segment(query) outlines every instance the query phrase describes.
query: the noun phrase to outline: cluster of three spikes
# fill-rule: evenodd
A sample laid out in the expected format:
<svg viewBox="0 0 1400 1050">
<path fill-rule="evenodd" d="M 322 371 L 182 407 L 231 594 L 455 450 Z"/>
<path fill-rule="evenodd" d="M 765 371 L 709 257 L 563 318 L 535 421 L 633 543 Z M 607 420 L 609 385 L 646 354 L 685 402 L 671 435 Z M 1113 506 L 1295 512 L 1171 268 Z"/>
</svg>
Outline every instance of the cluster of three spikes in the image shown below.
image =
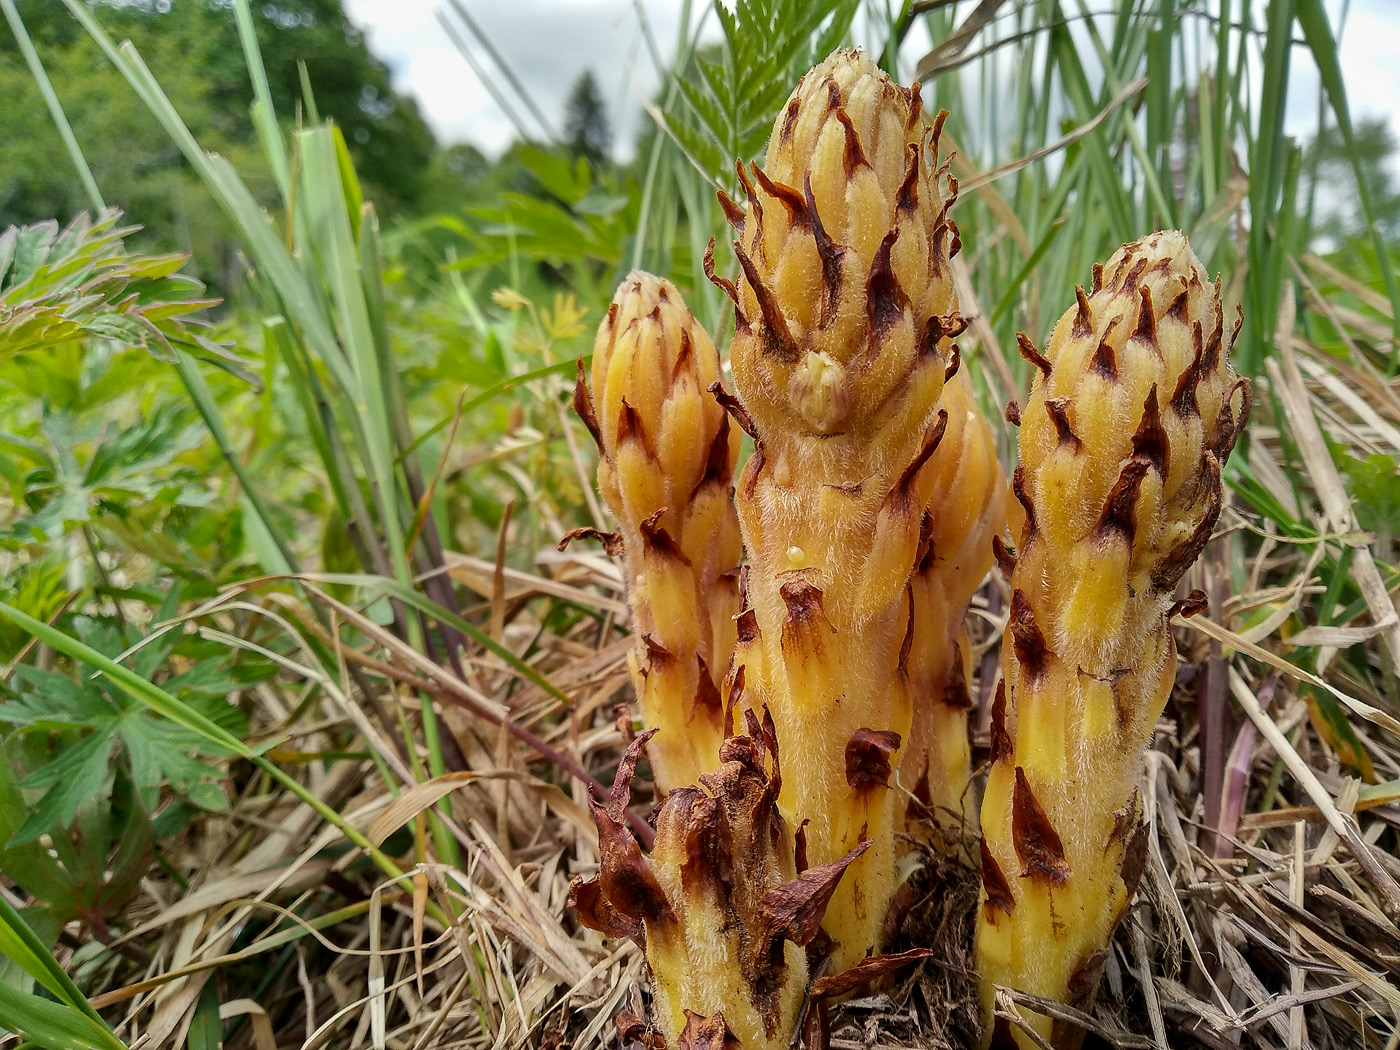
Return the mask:
<svg viewBox="0 0 1400 1050">
<path fill-rule="evenodd" d="M 637 273 L 624 282 L 598 333 L 590 396 L 581 369 L 575 404 L 600 446 L 599 487 L 621 529 L 609 546 L 624 553 L 637 642 L 629 661 L 648 731 L 628 748 L 610 802 L 594 804 L 602 861 L 598 879 L 576 883 L 573 895 L 584 923 L 645 945 L 661 1030 L 671 1046 L 785 1047 L 802 1024 L 820 1027 L 821 999 L 849 991 L 898 960 L 870 955 L 886 945 L 911 812 L 941 814 L 946 828 L 975 825 L 967 726 L 970 649 L 961 623 L 1007 521 L 1006 483 L 953 340 L 962 331 L 949 264 L 960 245 L 948 213 L 957 185 L 935 162 L 937 130 L 924 127 L 917 93 L 895 85 L 860 54 L 839 52 L 805 76 L 775 123 L 764 168 L 741 177 L 748 208 L 720 199 L 737 235 L 738 281 L 713 278 L 734 302 L 733 394 L 724 391 L 715 347 L 668 282 Z M 1128 246 L 1057 330 L 1044 355 L 1024 347 L 1041 369 L 1024 415 L 1016 493 L 1025 511 L 1018 561 L 998 547 L 1015 596 L 993 733 L 993 764 L 982 814 L 985 887 L 978 939 L 985 979 L 1068 1000 L 1092 972 L 1092 953 L 1121 913 L 1124 868 L 1137 813 L 1125 810 L 1137 755 L 1170 687 L 1169 592 L 1208 536 L 1219 508 L 1219 468 L 1239 425 L 1219 324 L 1203 327 L 1211 295 L 1182 240 Z M 664 798 L 649 859 L 624 826 L 628 783 L 643 744 Z M 1104 888 L 1114 914 L 1100 922 L 1087 903 Z M 740 428 L 755 444 L 736 487 Z M 1075 957 L 1042 981 L 1043 954 Z"/>
</svg>

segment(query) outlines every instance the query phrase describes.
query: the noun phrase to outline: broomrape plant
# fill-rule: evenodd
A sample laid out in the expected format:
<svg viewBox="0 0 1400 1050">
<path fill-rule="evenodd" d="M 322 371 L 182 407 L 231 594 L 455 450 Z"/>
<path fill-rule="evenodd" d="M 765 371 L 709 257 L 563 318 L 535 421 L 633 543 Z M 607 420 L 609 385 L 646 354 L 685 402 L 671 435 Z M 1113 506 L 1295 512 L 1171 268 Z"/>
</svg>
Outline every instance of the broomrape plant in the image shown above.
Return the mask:
<svg viewBox="0 0 1400 1050">
<path fill-rule="evenodd" d="M 1249 413 L 1249 385 L 1230 368 L 1219 286 L 1212 287 L 1182 234 L 1167 231 L 1125 246 L 1095 272 L 1092 287 L 1059 321 L 1043 354 L 1024 336 L 1020 348 L 1038 371 L 1022 421 L 1014 490 L 1027 515 L 1011 578 L 1010 643 L 1002 648 L 1003 684 L 992 709 L 991 764 L 982 811 L 982 902 L 977 931 L 978 958 L 988 1006 L 994 984 L 1013 986 L 1084 1008 L 1092 1004 L 1111 935 L 1134 893 L 1147 849 L 1134 784 L 1138 759 L 1172 689 L 1177 651 L 1167 622 L 1175 611 L 1201 611 L 1206 599 L 1200 591 L 1173 605 L 1173 591 L 1209 539 L 1222 507 L 1221 470 Z M 1077 1045 L 1078 1029 L 1036 1017 L 1037 1026 L 1056 1048 Z M 1035 1045 L 1002 1025 L 994 1039 L 999 1046 Z"/>
<path fill-rule="evenodd" d="M 592 368 L 593 397 L 589 399 L 581 362 L 574 403 L 600 449 L 598 488 L 621 528 L 621 535 L 602 537 L 609 552 L 626 552 L 637 645 L 628 661 L 647 725 L 669 727 L 651 746 L 648 753 L 659 785 L 665 790 L 694 783 L 701 772 L 713 767 L 722 737 L 720 687 L 734 642 L 740 538 L 731 492 L 740 439 L 723 409 L 706 391 L 719 378 L 720 361 L 711 341 L 669 281 L 635 273 L 620 285 L 598 334 Z"/>
<path fill-rule="evenodd" d="M 926 125 L 918 88 L 902 89 L 858 52 L 839 51 L 805 75 L 776 119 L 763 166 L 737 167 L 744 205 L 720 193 L 740 270 L 735 281 L 705 269 L 734 305 L 733 393 L 725 391 L 715 348 L 668 282 L 635 273 L 622 284 L 599 331 L 589 394 L 581 365 L 574 404 L 600 447 L 599 485 L 621 534 L 583 530 L 626 558 L 637 642 L 630 663 L 647 730 L 628 746 L 608 805 L 593 804 L 603 862 L 597 879 L 575 882 L 572 898 L 585 925 L 640 942 L 650 964 L 659 1024 L 670 1046 L 785 1047 L 799 1030 L 818 1038 L 826 1000 L 851 992 L 922 952 L 880 957 L 898 926 L 899 859 L 914 839 L 955 854 L 977 824 L 968 730 L 971 648 L 963 617 L 995 556 L 1012 587 L 1010 618 L 992 719 L 992 763 L 981 808 L 983 893 L 976 940 L 987 1006 L 998 983 L 1083 1007 L 1091 1003 L 1109 938 L 1135 890 L 1144 841 L 1133 786 L 1139 756 L 1174 681 L 1170 613 L 1200 608 L 1199 593 L 1173 605 L 1175 586 L 1206 544 L 1222 505 L 1221 469 L 1249 412 L 1248 385 L 1231 371 L 1220 300 L 1180 233 L 1161 233 L 1122 247 L 1060 322 L 1043 355 L 1023 336 L 1020 349 L 1039 371 L 1024 411 L 1014 488 L 1020 551 L 1007 547 L 1008 495 L 991 428 L 979 411 L 954 340 L 965 328 L 951 279 L 960 236 L 949 214 L 958 187 L 936 150 L 944 113 Z M 645 748 L 663 797 L 648 858 L 625 824 L 633 771 Z M 1053 1047 L 1076 1046 L 1077 1029 L 1033 1018 Z M 733 485 L 739 443 L 731 417 L 755 448 Z M 988 1024 L 986 1038 L 1009 1047 L 1022 1035 Z"/>
</svg>

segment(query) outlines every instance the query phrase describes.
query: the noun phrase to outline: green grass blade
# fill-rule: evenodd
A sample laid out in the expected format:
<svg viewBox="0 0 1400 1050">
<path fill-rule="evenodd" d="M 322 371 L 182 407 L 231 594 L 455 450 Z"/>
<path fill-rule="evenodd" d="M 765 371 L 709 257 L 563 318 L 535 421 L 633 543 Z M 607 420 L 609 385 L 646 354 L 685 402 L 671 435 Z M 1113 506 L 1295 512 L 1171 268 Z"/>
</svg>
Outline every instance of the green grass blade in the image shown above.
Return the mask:
<svg viewBox="0 0 1400 1050">
<path fill-rule="evenodd" d="M 249 0 L 235 0 L 233 5 L 237 26 L 254 95 L 252 118 L 264 151 L 276 180 L 284 202 L 290 204 L 290 181 L 288 157 L 285 143 L 278 125 L 267 76 L 258 43 Z"/>
<path fill-rule="evenodd" d="M 83 1016 L 92 1028 L 106 1031 L 108 1038 L 93 1045 L 118 1048 L 123 1046 L 83 994 L 20 914 L 4 897 L 0 895 L 0 955 L 15 963 L 51 993 L 61 1005 Z M 0 1012 L 0 1024 L 6 1020 Z"/>
<path fill-rule="evenodd" d="M 282 568 L 266 565 L 270 572 L 296 572 L 296 559 L 276 523 L 257 486 L 250 480 L 238 455 L 234 449 L 216 401 L 195 360 L 188 354 L 177 350 L 175 366 L 188 394 L 214 440 L 223 458 L 235 475 L 250 506 L 256 514 L 262 528 L 274 544 Z"/>
<path fill-rule="evenodd" d="M 338 131 L 330 126 L 305 130 L 298 135 L 303 161 L 299 198 L 308 226 L 311 244 L 321 252 L 316 260 L 330 289 L 337 331 L 348 356 L 350 373 L 345 391 L 350 401 L 350 414 L 357 417 L 371 479 L 373 496 L 395 576 L 404 581 L 411 579 L 403 541 L 403 522 L 399 515 L 398 490 L 393 470 L 394 452 L 390 424 L 389 393 L 385 385 L 359 265 L 357 241 L 350 222 L 337 143 Z"/>
<path fill-rule="evenodd" d="M 7 1029 L 19 1035 L 25 1042 L 52 1050 L 127 1050 L 126 1045 L 103 1023 L 100 1028 L 86 1015 L 70 1007 L 30 994 L 17 991 L 0 981 L 0 1030 Z"/>
<path fill-rule="evenodd" d="M 1400 292 L 1385 239 L 1377 220 L 1369 184 L 1364 176 L 1350 115 L 1344 80 L 1341 72 L 1337 47 L 1322 0 L 1296 0 L 1298 21 L 1306 43 L 1312 54 L 1338 124 L 1356 179 L 1360 204 L 1372 238 L 1384 283 L 1391 305 L 1394 342 L 1388 367 L 1390 375 L 1395 376 L 1400 356 Z"/>
<path fill-rule="evenodd" d="M 1249 266 L 1246 281 L 1246 297 L 1248 305 L 1237 366 L 1243 375 L 1255 375 L 1261 368 L 1266 347 L 1271 345 L 1276 321 L 1277 298 L 1283 277 L 1284 260 L 1277 257 L 1274 229 L 1285 167 L 1287 143 L 1284 134 L 1285 98 L 1288 79 L 1294 9 L 1293 0 L 1270 0 L 1267 10 L 1267 25 L 1258 130 L 1251 144 Z"/>
</svg>

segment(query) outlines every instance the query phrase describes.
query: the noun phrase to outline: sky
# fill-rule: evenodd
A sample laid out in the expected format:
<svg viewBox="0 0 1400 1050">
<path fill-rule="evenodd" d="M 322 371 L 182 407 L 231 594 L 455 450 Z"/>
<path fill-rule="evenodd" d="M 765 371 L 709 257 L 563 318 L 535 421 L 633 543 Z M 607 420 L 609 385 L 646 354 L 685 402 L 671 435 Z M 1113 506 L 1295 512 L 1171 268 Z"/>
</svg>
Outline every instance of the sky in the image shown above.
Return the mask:
<svg viewBox="0 0 1400 1050">
<path fill-rule="evenodd" d="M 560 127 L 569 89 L 586 68 L 597 78 L 613 122 L 616 154 L 625 160 L 645 115 L 640 103 L 661 83 L 642 24 L 644 20 L 664 61 L 674 53 L 679 24 L 680 0 L 458 0 L 519 78 L 547 122 Z M 442 143 L 469 142 L 495 156 L 518 136 L 515 124 L 478 78 L 444 28 L 439 13 L 447 15 L 460 32 L 461 23 L 451 13 L 450 0 L 344 0 L 348 13 L 368 34 L 372 49 L 389 64 L 398 88 L 413 95 Z M 1341 59 L 1354 118 L 1388 116 L 1400 138 L 1400 0 L 1350 0 L 1348 19 L 1342 35 Z M 1299 49 L 1294 55 L 1287 114 L 1288 132 L 1310 138 L 1316 122 L 1318 78 L 1309 56 Z M 501 84 L 519 121 L 538 138 L 537 125 L 506 84 Z M 479 63 L 490 69 L 490 58 L 474 37 L 461 33 Z M 1334 25 L 1344 0 L 1325 0 Z M 917 57 L 917 42 L 911 42 L 909 57 Z M 708 5 L 696 0 L 697 12 Z"/>
</svg>

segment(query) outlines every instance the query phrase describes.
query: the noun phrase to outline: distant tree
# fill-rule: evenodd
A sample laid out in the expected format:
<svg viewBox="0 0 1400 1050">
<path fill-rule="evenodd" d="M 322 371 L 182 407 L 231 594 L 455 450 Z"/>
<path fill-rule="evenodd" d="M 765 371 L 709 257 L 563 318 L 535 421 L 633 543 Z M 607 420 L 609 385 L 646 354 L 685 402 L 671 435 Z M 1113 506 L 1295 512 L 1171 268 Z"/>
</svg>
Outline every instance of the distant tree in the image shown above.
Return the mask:
<svg viewBox="0 0 1400 1050">
<path fill-rule="evenodd" d="M 62 3 L 51 0 L 18 0 L 17 5 L 107 201 L 125 207 L 129 220 L 146 225 L 148 244 L 196 250 L 201 266 L 222 269 L 221 251 L 209 241 L 220 221 L 184 167 L 179 151 Z M 341 0 L 267 0 L 251 5 L 275 107 L 285 126 L 295 124 L 302 92 L 298 61 L 305 62 L 318 111 L 340 124 L 366 191 L 385 212 L 416 205 L 435 151 L 433 138 L 413 101 L 394 94 L 386 66 L 368 50 L 364 37 L 345 16 Z M 252 92 L 229 0 L 100 0 L 93 11 L 115 38 L 132 40 L 202 146 L 228 155 L 260 195 L 270 200 L 273 186 L 264 167 L 248 115 Z M 64 219 L 89 205 L 8 27 L 0 23 L 0 98 L 5 101 L 6 125 L 0 156 L 0 227 L 54 217 Z"/>
<path fill-rule="evenodd" d="M 565 143 L 576 157 L 583 157 L 597 167 L 607 159 L 611 143 L 611 129 L 602 97 L 592 72 L 585 70 L 576 81 L 566 103 L 564 130 Z"/>
<path fill-rule="evenodd" d="M 293 118 L 302 93 L 298 61 L 305 63 L 319 114 L 334 119 L 343 131 L 361 179 L 370 185 L 384 204 L 414 204 L 436 147 L 433 136 L 412 98 L 395 93 L 387 66 L 370 51 L 363 34 L 346 15 L 341 0 L 265 0 L 254 5 L 259 42 L 268 74 L 274 104 L 284 121 Z M 206 3 L 220 12 L 221 31 L 226 43 L 225 68 L 220 70 L 217 89 L 229 93 L 233 102 L 246 112 L 249 96 L 247 76 L 231 17 L 232 0 L 178 0 L 179 4 Z M 394 199 L 382 200 L 386 190 Z"/>
<path fill-rule="evenodd" d="M 123 207 L 126 220 L 147 227 L 138 241 L 148 250 L 178 249 L 195 252 L 198 274 L 222 288 L 237 268 L 220 216 L 183 163 L 178 149 L 94 42 L 58 2 L 21 0 L 19 7 L 107 204 Z M 65 221 L 91 205 L 34 82 L 6 26 L 0 25 L 0 99 L 5 99 L 6 123 L 0 155 L 0 228 L 54 218 Z M 273 189 L 251 135 L 240 130 L 238 117 L 219 104 L 200 65 L 215 57 L 194 5 L 179 4 L 156 36 L 141 32 L 146 21 L 125 22 L 112 30 L 133 40 L 199 142 L 227 156 L 248 178 L 255 191 L 269 195 Z"/>
<path fill-rule="evenodd" d="M 1335 125 L 1328 124 L 1306 149 L 1304 171 L 1311 171 L 1316 164 L 1317 182 L 1313 188 L 1314 210 L 1313 230 L 1315 235 L 1338 245 L 1353 237 L 1366 234 L 1367 228 L 1356 186 L 1356 178 L 1343 138 Z M 1388 120 L 1383 117 L 1362 119 L 1354 127 L 1360 164 L 1381 231 L 1390 241 L 1400 239 L 1400 181 L 1397 177 L 1396 162 L 1400 154 L 1400 145 Z"/>
<path fill-rule="evenodd" d="M 470 186 L 480 182 L 490 170 L 492 162 L 475 146 L 468 143 L 456 143 L 441 150 L 442 162 L 450 173 Z"/>
</svg>

